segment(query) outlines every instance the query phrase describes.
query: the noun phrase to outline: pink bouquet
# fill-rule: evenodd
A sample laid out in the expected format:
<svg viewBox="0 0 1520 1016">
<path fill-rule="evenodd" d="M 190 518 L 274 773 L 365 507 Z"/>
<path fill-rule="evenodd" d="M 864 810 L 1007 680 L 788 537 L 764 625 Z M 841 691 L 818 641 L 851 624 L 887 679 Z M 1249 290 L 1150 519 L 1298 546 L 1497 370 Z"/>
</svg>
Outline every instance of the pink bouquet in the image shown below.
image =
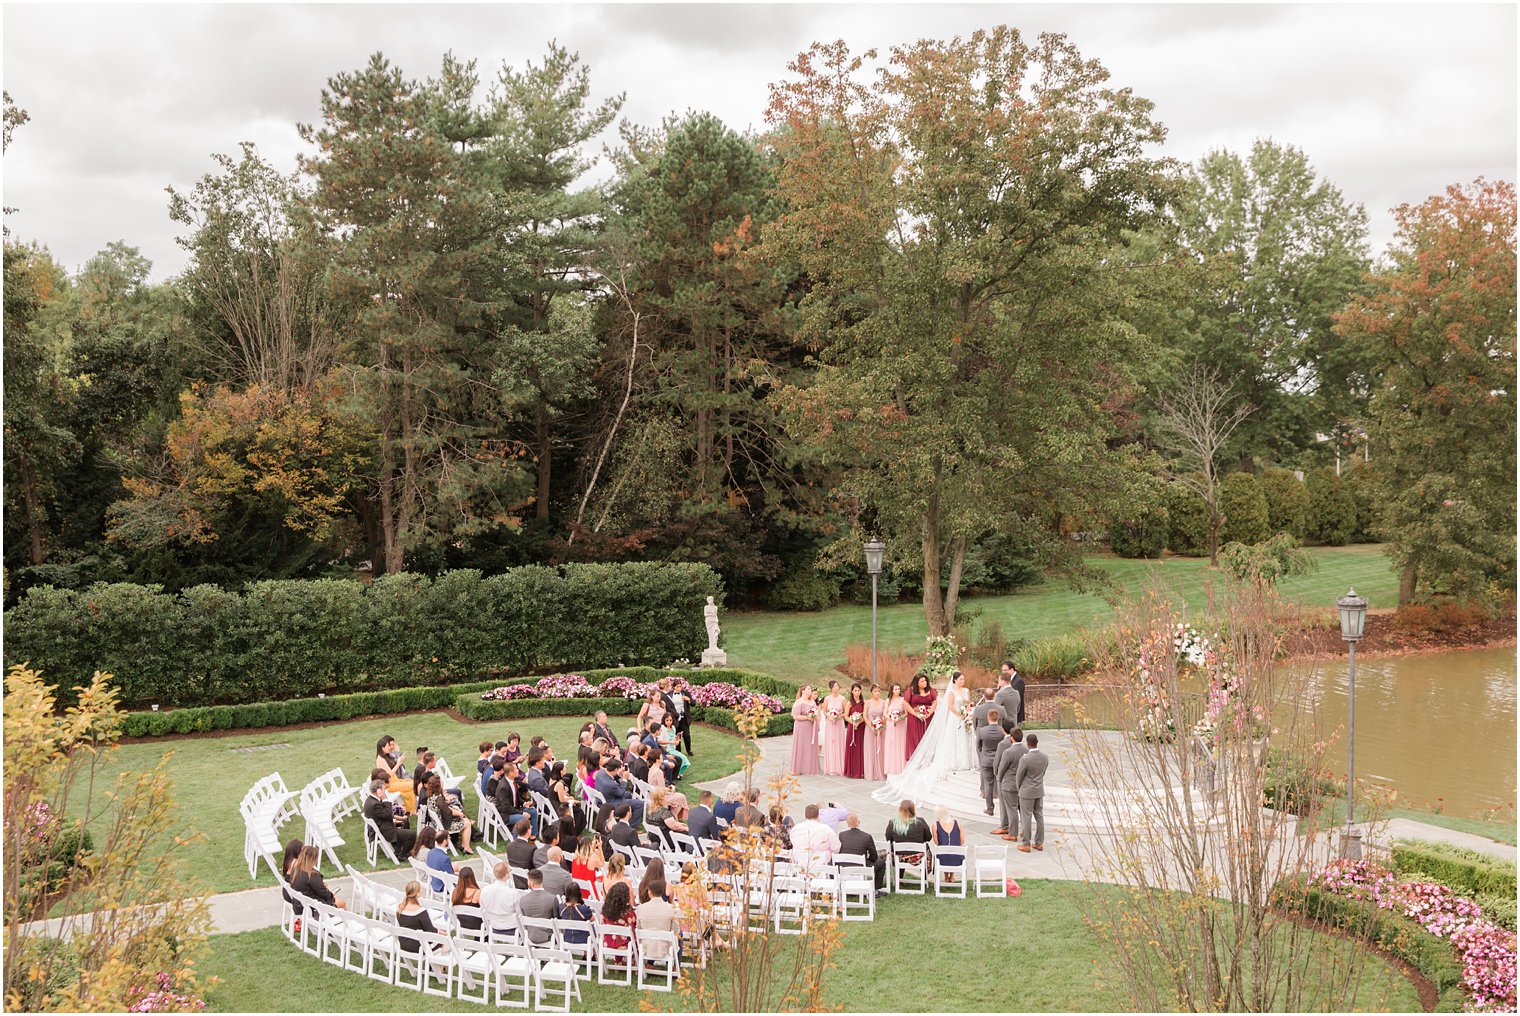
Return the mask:
<svg viewBox="0 0 1520 1016">
<path fill-rule="evenodd" d="M 872 730 L 879 733 L 884 729 L 885 723 L 879 716 L 868 721 Z"/>
</svg>

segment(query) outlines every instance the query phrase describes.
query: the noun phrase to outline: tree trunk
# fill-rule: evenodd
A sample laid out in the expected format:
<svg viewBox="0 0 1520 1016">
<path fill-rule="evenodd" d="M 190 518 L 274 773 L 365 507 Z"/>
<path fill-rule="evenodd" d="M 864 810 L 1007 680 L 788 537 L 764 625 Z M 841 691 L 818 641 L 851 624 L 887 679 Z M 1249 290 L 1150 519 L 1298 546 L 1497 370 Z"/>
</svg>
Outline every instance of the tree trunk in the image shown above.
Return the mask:
<svg viewBox="0 0 1520 1016">
<path fill-rule="evenodd" d="M 1414 601 L 1417 586 L 1418 572 L 1417 566 L 1412 563 L 1405 566 L 1400 573 L 1398 599 L 1398 606 L 1408 605 Z"/>
<path fill-rule="evenodd" d="M 967 548 L 967 538 L 959 535 L 954 542 L 954 547 L 944 600 L 943 610 L 947 634 L 953 628 L 958 603 L 959 591 Z"/>
<path fill-rule="evenodd" d="M 44 561 L 41 505 L 37 492 L 36 472 L 31 459 L 23 454 L 20 459 L 22 477 L 23 495 L 29 544 L 29 564 L 40 566 Z"/>
<path fill-rule="evenodd" d="M 394 465 L 389 426 L 381 434 L 381 469 L 378 486 L 381 538 L 381 554 L 377 559 L 376 577 L 382 574 L 401 570 L 401 553 L 395 527 L 395 518 L 393 510 L 394 494 Z"/>
<path fill-rule="evenodd" d="M 942 563 L 940 541 L 940 505 L 937 491 L 940 468 L 936 462 L 935 475 L 935 493 L 931 493 L 925 508 L 922 544 L 924 565 L 922 587 L 927 630 L 930 636 L 940 636 L 948 633 L 948 627 L 940 585 L 941 567 Z"/>
<path fill-rule="evenodd" d="M 1218 549 L 1223 519 L 1217 507 L 1214 492 L 1211 488 L 1207 504 L 1209 525 L 1208 532 L 1208 547 L 1211 567 L 1218 567 Z"/>
<path fill-rule="evenodd" d="M 549 419 L 546 408 L 541 403 L 537 415 L 535 439 L 538 448 L 536 518 L 547 519 L 549 515 L 549 503 L 552 468 L 552 452 Z"/>
</svg>

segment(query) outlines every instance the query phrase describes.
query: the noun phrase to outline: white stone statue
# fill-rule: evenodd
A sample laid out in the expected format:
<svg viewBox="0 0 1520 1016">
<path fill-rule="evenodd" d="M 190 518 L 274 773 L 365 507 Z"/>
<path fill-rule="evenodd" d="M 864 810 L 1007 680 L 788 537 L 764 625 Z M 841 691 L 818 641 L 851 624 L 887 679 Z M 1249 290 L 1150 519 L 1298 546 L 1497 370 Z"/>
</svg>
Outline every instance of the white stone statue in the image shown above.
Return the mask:
<svg viewBox="0 0 1520 1016">
<path fill-rule="evenodd" d="M 726 653 L 718 647 L 720 628 L 718 620 L 718 609 L 715 604 L 713 596 L 708 596 L 706 604 L 703 609 L 704 621 L 709 640 L 709 647 L 702 652 L 701 663 L 702 667 L 725 667 L 727 663 Z"/>
</svg>

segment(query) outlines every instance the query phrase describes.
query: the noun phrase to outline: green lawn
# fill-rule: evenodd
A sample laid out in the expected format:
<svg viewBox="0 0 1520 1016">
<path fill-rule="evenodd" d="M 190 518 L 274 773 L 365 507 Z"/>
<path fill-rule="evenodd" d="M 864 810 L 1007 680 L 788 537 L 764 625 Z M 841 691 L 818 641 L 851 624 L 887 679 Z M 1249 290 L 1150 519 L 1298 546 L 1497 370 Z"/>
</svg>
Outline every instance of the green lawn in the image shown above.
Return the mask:
<svg viewBox="0 0 1520 1016">
<path fill-rule="evenodd" d="M 850 643 L 870 643 L 871 613 L 869 606 L 843 605 L 818 613 L 751 612 L 730 614 L 724 621 L 725 646 L 732 666 L 754 669 L 800 682 L 831 675 Z M 1113 616 L 1113 607 L 1095 592 L 1077 593 L 1057 579 L 1009 595 L 977 598 L 965 602 L 982 613 L 977 621 L 996 619 L 1010 638 L 1038 638 L 1104 623 Z M 1397 598 L 1397 579 L 1379 544 L 1352 547 L 1313 549 L 1319 565 L 1315 573 L 1282 582 L 1281 590 L 1288 598 L 1329 607 L 1352 585 L 1376 607 L 1394 606 Z M 1138 586 L 1154 572 L 1176 587 L 1190 603 L 1203 603 L 1206 580 L 1216 575 L 1202 558 L 1171 558 L 1158 562 L 1105 557 L 1091 560 L 1111 576 L 1120 591 Z M 878 638 L 882 649 L 921 653 L 926 632 L 922 606 L 917 602 L 886 605 L 878 610 Z"/>
<path fill-rule="evenodd" d="M 277 770 L 293 791 L 334 766 L 341 767 L 352 784 L 367 778 L 373 764 L 377 739 L 384 734 L 395 736 L 413 765 L 412 751 L 423 744 L 447 758 L 456 774 L 474 776 L 477 743 L 485 739 L 502 739 L 510 731 L 521 733 L 525 744 L 532 735 L 542 735 L 566 758 L 584 719 L 571 717 L 530 719 L 487 724 L 461 723 L 442 711 L 349 722 L 302 729 L 290 728 L 256 733 L 132 743 L 120 748 L 112 762 L 120 771 L 150 770 L 164 753 L 172 753 L 168 772 L 183 827 L 169 832 L 204 834 L 201 840 L 183 849 L 184 870 L 201 886 L 220 892 L 273 884 L 272 874 L 261 863 L 257 879 L 251 882 L 242 856 L 243 826 L 238 804 L 253 782 Z M 699 727 L 694 730 L 694 760 L 686 784 L 710 780 L 736 771 L 739 738 L 715 728 Z M 353 815 L 339 826 L 346 843 L 338 852 L 341 860 L 362 869 L 365 865 L 360 819 Z M 303 826 L 298 815 L 281 829 L 286 836 L 301 836 Z M 476 791 L 466 790 L 466 812 L 474 816 Z M 255 745 L 289 745 L 252 753 L 237 751 Z M 97 801 L 104 801 L 108 786 L 97 790 Z"/>
<path fill-rule="evenodd" d="M 1064 882 L 1029 880 L 1018 899 L 957 900 L 893 896 L 880 901 L 876 922 L 846 924 L 837 968 L 826 975 L 827 1004 L 849 1011 L 904 1012 L 963 1011 L 1114 1011 L 1127 1007 L 1119 986 L 1105 982 L 1105 955 L 1078 912 L 1083 887 Z M 482 1011 L 476 1004 L 429 997 L 424 1004 L 413 991 L 384 985 L 325 965 L 286 943 L 277 929 L 212 938 L 210 955 L 200 966 L 202 974 L 218 977 L 220 984 L 206 996 L 209 1008 L 219 1011 L 310 1011 L 323 1012 Z M 1370 1010 L 1419 1011 L 1417 995 L 1406 978 L 1344 940 L 1325 935 L 1325 947 L 1345 951 L 1348 961 L 1373 963 L 1357 1000 Z M 642 996 L 630 988 L 585 984 L 579 1011 L 638 1011 Z M 657 1007 L 679 1007 L 680 997 L 650 993 Z M 1326 998 L 1324 1009 L 1344 1008 Z"/>
</svg>

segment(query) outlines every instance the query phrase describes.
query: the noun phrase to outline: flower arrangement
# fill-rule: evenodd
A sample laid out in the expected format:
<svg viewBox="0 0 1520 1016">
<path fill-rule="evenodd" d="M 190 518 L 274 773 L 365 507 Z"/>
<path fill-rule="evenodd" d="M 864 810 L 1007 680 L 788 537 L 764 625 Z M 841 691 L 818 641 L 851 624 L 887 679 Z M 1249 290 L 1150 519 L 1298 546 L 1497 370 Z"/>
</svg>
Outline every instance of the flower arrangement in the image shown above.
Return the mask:
<svg viewBox="0 0 1520 1016">
<path fill-rule="evenodd" d="M 17 820 L 21 828 L 20 838 L 26 861 L 34 860 L 45 855 L 60 827 L 58 816 L 45 800 L 35 800 L 25 808 Z M 7 813 L 4 823 L 8 830 L 12 823 L 12 817 Z"/>
<path fill-rule="evenodd" d="M 1201 634 L 1190 624 L 1179 622 L 1175 627 L 1172 637 L 1173 647 L 1178 656 L 1194 666 L 1202 666 L 1209 662 L 1209 657 L 1214 651 L 1214 645 L 1210 640 Z"/>
<path fill-rule="evenodd" d="M 150 990 L 141 986 L 134 988 L 131 994 L 131 1002 L 126 1011 L 136 1013 L 200 1011 L 205 1009 L 205 1002 L 200 998 L 174 992 L 172 975 L 160 971 L 156 976 L 156 988 Z"/>
<path fill-rule="evenodd" d="M 1336 896 L 1371 902 L 1380 908 L 1396 910 L 1438 938 L 1447 939 L 1458 952 L 1463 968 L 1463 984 L 1468 993 L 1468 1012 L 1516 1011 L 1516 935 L 1484 918 L 1480 906 L 1440 883 L 1399 881 L 1392 871 L 1374 862 L 1337 860 L 1307 879 Z"/>
<path fill-rule="evenodd" d="M 867 721 L 872 731 L 879 734 L 885 729 L 885 720 L 879 716 L 870 719 Z"/>
<path fill-rule="evenodd" d="M 934 678 L 947 677 L 957 666 L 960 653 L 952 634 L 938 636 L 927 636 L 925 659 L 920 671 Z"/>
</svg>

